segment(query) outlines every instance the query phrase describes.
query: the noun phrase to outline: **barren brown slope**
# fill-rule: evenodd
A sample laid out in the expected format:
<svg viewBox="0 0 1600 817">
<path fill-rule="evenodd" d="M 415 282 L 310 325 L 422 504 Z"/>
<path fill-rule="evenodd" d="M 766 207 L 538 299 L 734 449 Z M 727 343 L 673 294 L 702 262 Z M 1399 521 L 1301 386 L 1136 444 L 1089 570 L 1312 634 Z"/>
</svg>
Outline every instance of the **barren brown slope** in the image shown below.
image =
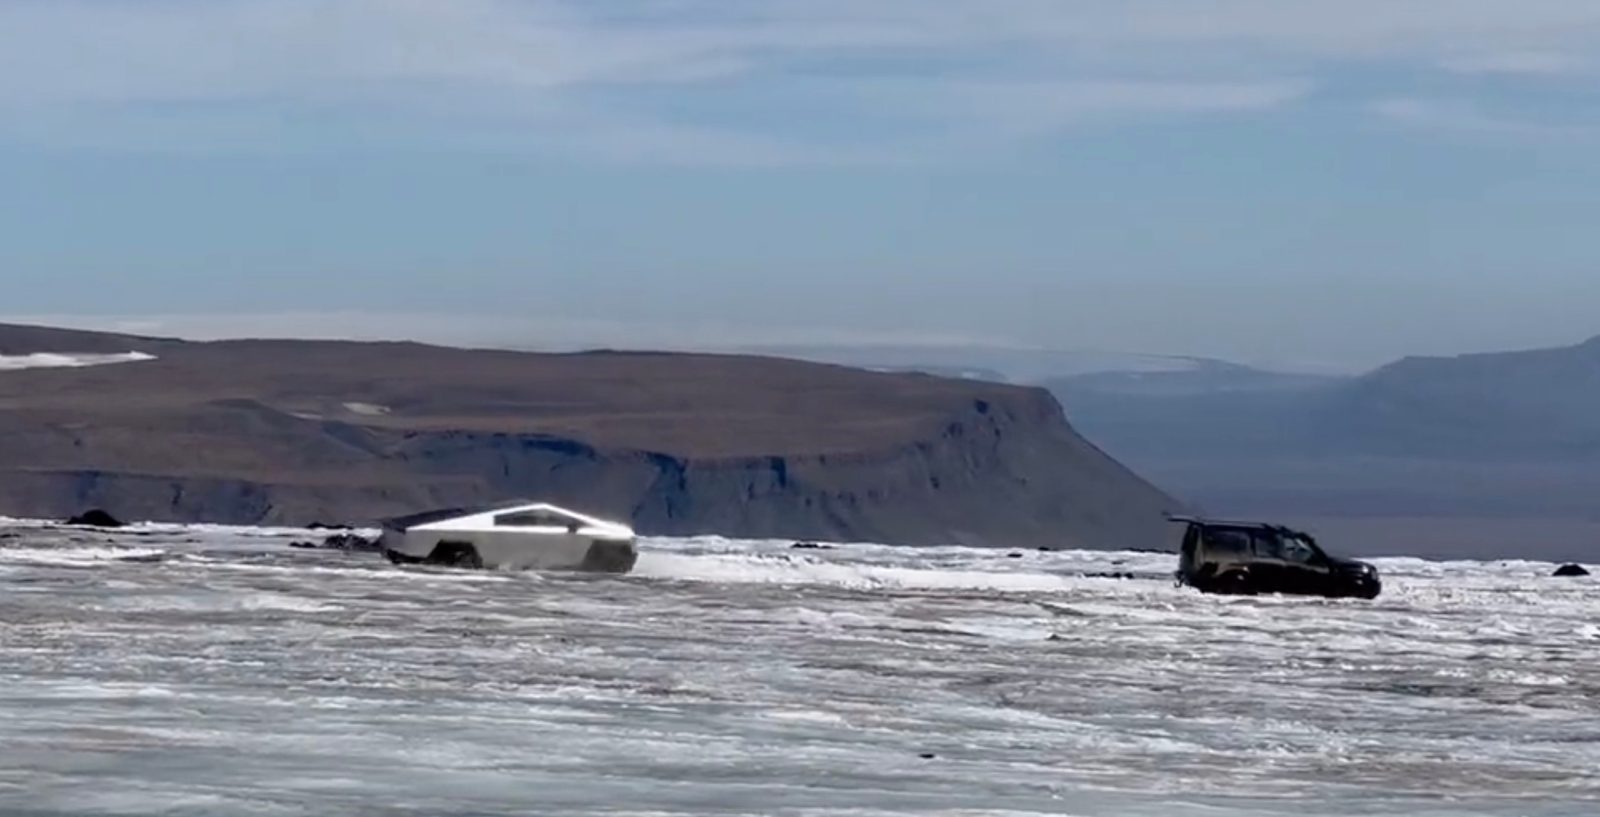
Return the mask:
<svg viewBox="0 0 1600 817">
<path fill-rule="evenodd" d="M 264 341 L 197 343 L 147 342 L 157 361 L 72 370 L 0 372 L 0 513 L 58 516 L 93 504 L 141 518 L 276 523 L 370 519 L 425 507 L 531 495 L 631 518 L 642 532 L 1005 545 L 1149 546 L 1165 541 L 1161 515 L 1170 500 L 1083 441 L 1068 426 L 1053 398 L 1039 390 L 753 357 L 603 352 L 554 356 L 402 344 Z M 100 352 L 137 339 L 37 334 L 46 343 L 94 343 Z M 11 353 L 87 351 L 82 348 L 16 348 Z"/>
</svg>

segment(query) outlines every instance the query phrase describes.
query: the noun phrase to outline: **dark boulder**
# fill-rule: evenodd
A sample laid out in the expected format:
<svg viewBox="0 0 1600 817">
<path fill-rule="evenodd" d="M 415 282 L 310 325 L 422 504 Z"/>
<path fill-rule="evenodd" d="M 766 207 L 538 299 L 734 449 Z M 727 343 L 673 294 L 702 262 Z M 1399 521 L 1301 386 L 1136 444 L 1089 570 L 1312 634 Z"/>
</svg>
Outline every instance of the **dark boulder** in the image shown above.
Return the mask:
<svg viewBox="0 0 1600 817">
<path fill-rule="evenodd" d="M 333 549 L 351 551 L 376 551 L 380 549 L 378 541 L 369 539 L 355 534 L 336 534 L 325 538 L 323 545 L 323 549 Z"/>
<path fill-rule="evenodd" d="M 1578 564 L 1565 564 L 1556 569 L 1553 575 L 1556 577 L 1582 577 L 1591 575 L 1587 569 Z"/>
<path fill-rule="evenodd" d="M 297 549 L 320 550 L 334 550 L 350 552 L 378 552 L 381 548 L 378 541 L 369 539 L 355 534 L 336 534 L 326 538 L 320 543 L 308 541 L 294 541 L 289 543 L 289 547 Z"/>
<path fill-rule="evenodd" d="M 167 561 L 171 556 L 171 554 L 163 553 L 147 554 L 117 557 L 115 561 L 126 563 L 141 563 L 145 564 L 160 563 Z"/>
<path fill-rule="evenodd" d="M 106 528 L 112 529 L 125 527 L 126 524 L 102 509 L 93 509 L 72 517 L 66 521 L 66 525 L 87 527 Z"/>
</svg>

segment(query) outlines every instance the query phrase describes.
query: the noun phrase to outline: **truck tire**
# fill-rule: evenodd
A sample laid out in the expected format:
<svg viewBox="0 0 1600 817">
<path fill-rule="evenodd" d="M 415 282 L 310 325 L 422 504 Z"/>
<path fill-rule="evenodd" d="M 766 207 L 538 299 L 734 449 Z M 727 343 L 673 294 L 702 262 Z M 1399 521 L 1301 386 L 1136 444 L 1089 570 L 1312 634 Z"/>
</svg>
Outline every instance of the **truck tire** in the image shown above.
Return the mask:
<svg viewBox="0 0 1600 817">
<path fill-rule="evenodd" d="M 434 548 L 427 559 L 429 563 L 455 567 L 478 569 L 483 568 L 483 562 L 481 556 L 474 545 L 464 542 L 441 541 Z"/>
</svg>

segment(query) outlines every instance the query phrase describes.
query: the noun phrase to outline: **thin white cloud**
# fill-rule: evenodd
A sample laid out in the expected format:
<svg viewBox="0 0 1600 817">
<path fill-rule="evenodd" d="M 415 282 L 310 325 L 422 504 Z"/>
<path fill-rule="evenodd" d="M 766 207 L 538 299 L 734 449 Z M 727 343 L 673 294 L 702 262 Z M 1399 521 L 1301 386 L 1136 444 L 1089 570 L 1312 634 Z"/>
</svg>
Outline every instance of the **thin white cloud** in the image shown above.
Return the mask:
<svg viewBox="0 0 1600 817">
<path fill-rule="evenodd" d="M 1545 141 L 1591 140 L 1600 137 L 1600 125 L 1585 125 L 1543 122 L 1488 111 L 1474 102 L 1463 100 L 1397 97 L 1377 101 L 1371 106 L 1374 113 L 1389 121 L 1411 127 L 1470 135 Z"/>
<path fill-rule="evenodd" d="M 1506 51 L 1485 53 L 1444 60 L 1442 65 L 1448 70 L 1463 74 L 1499 74 L 1544 77 L 1560 77 L 1590 73 L 1596 68 L 1592 59 L 1577 54 L 1545 51 Z"/>
<path fill-rule="evenodd" d="M 1586 0 L 1330 0 L 1120 0 L 1116 2 L 1066 2 L 1062 0 L 768 0 L 736 6 L 740 11 L 729 15 L 724 0 L 661 0 L 613 5 L 694 11 L 698 19 L 734 17 L 733 28 L 763 35 L 767 42 L 807 46 L 851 43 L 946 48 L 979 44 L 1023 47 L 1034 44 L 1127 56 L 1130 50 L 1169 50 L 1176 46 L 1249 50 L 1262 54 L 1346 58 L 1385 56 L 1424 60 L 1444 54 L 1462 55 L 1592 45 L 1600 35 L 1600 6 Z"/>
<path fill-rule="evenodd" d="M 954 100 L 984 114 L 989 121 L 1018 122 L 1046 130 L 1093 118 L 1158 114 L 1252 111 L 1278 107 L 1304 97 L 1313 88 L 1308 81 L 1297 79 L 1264 79 L 1251 81 L 1212 82 L 1135 80 L 987 83 L 958 83 L 940 88 L 937 95 L 944 104 Z"/>
<path fill-rule="evenodd" d="M 626 160 L 776 164 L 816 161 L 869 161 L 908 154 L 900 140 L 937 150 L 948 132 L 1035 133 L 1098 118 L 1176 116 L 1269 108 L 1297 101 L 1327 72 L 1355 62 L 1441 66 L 1459 73 L 1562 74 L 1600 45 L 1600 4 L 1586 0 L 1211 0 L 1124 0 L 1104 3 L 1055 0 L 643 0 L 239 0 L 3 0 L 0 14 L 0 132 L 56 144 L 130 142 L 180 149 L 235 143 L 268 147 L 294 138 L 286 130 L 330 129 L 362 120 L 382 122 L 387 134 L 498 142 Z M 925 87 L 903 99 L 883 99 L 853 140 L 819 140 L 771 121 L 749 122 L 749 102 L 799 79 L 891 85 L 911 77 Z M 806 113 L 844 121 L 858 112 L 846 106 Z M 665 95 L 645 106 L 636 95 Z"/>
<path fill-rule="evenodd" d="M 830 83 L 824 92 L 836 101 L 837 110 L 849 110 L 858 118 L 882 117 L 885 110 L 899 124 L 913 123 L 912 131 L 928 135 L 932 141 L 907 140 L 896 146 L 900 156 L 922 147 L 932 153 L 980 152 L 986 147 L 1023 140 L 1053 137 L 1090 123 L 1119 124 L 1183 116 L 1230 115 L 1281 108 L 1304 98 L 1315 88 L 1310 81 L 1293 77 L 1210 81 L 1139 79 L 1099 80 L 979 80 L 924 78 L 856 81 Z"/>
</svg>

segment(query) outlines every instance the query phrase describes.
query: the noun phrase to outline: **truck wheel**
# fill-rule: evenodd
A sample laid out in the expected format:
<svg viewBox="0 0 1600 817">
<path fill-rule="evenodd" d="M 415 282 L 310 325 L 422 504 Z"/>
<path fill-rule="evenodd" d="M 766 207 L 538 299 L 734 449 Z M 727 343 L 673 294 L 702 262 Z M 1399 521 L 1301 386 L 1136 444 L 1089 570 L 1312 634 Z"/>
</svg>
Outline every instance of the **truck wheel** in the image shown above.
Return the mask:
<svg viewBox="0 0 1600 817">
<path fill-rule="evenodd" d="M 594 541 L 587 551 L 579 570 L 592 572 L 615 573 L 629 573 L 637 561 L 637 551 L 631 543 L 619 542 Z"/>
<path fill-rule="evenodd" d="M 481 556 L 475 547 L 471 543 L 445 541 L 438 543 L 428 557 L 430 563 L 456 567 L 480 569 L 484 566 Z"/>
</svg>

